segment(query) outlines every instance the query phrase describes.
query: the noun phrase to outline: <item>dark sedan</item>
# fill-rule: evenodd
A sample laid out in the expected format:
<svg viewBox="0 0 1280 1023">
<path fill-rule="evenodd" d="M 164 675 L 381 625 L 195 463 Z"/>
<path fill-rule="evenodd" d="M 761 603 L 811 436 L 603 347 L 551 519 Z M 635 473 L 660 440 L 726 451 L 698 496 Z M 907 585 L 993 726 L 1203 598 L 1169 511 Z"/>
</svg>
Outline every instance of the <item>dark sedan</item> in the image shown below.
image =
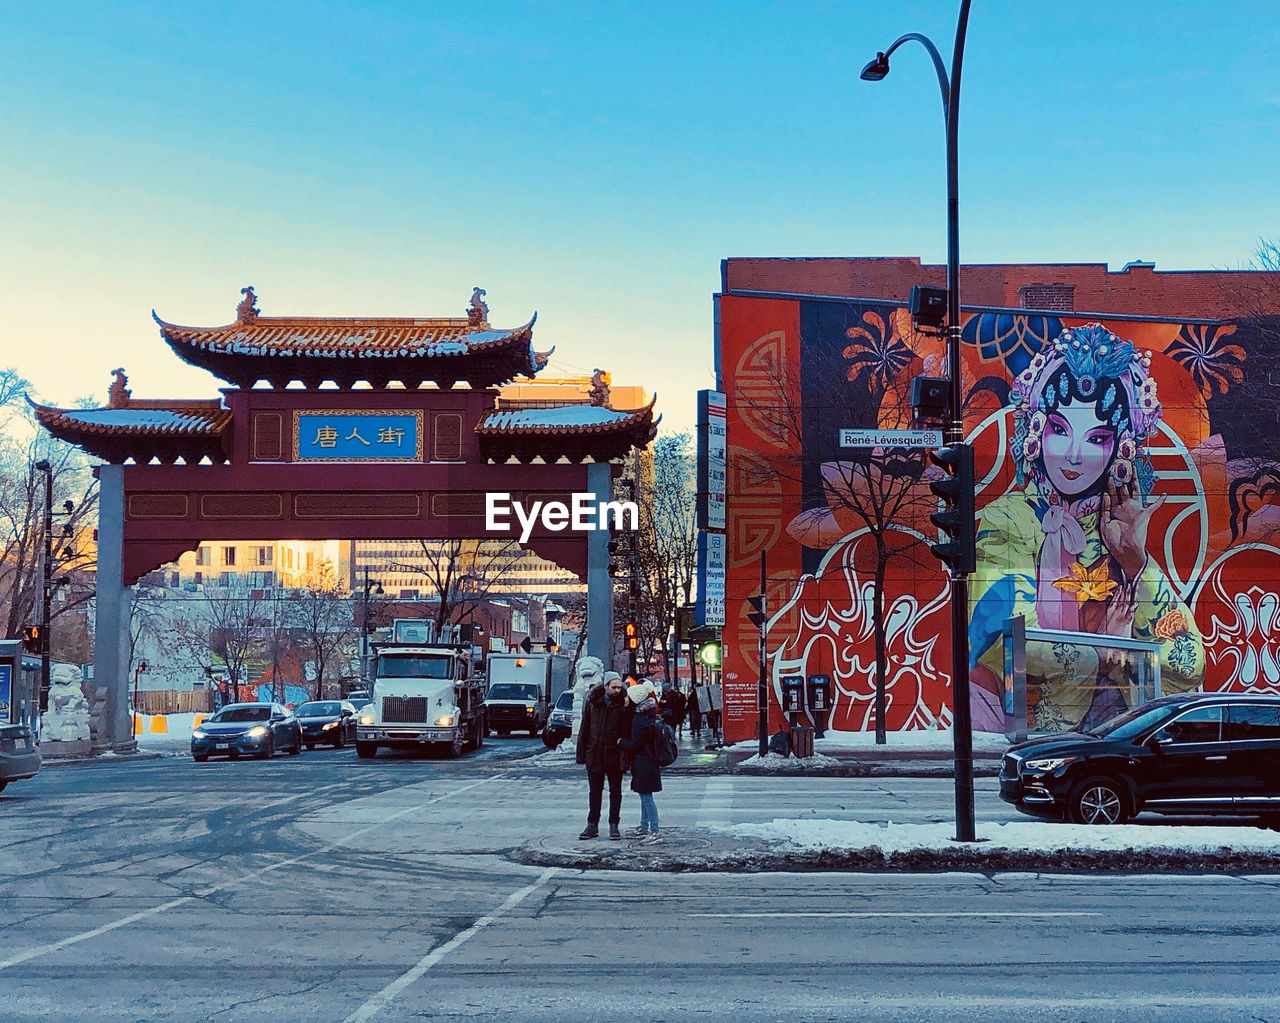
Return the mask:
<svg viewBox="0 0 1280 1023">
<path fill-rule="evenodd" d="M 213 754 L 225 754 L 233 758 L 246 755 L 268 759 L 275 751 L 286 750 L 292 755 L 301 754 L 304 744 L 302 729 L 297 717 L 282 705 L 271 703 L 245 703 L 227 705 L 200 724 L 192 733 L 191 748 L 193 760 L 204 762 Z"/>
<path fill-rule="evenodd" d="M 30 730 L 25 724 L 0 724 L 0 791 L 3 791 L 10 781 L 30 779 L 40 770 L 42 759 L 38 747 L 33 743 Z"/>
<path fill-rule="evenodd" d="M 1090 730 L 1037 738 L 1011 747 L 1002 760 L 1000 775 L 1001 797 L 1029 814 L 1063 817 L 1078 823 L 1116 824 L 1145 811 L 1167 814 L 1218 815 L 1259 818 L 1273 826 L 1280 821 L 1280 696 L 1260 694 L 1192 693 L 1164 697 L 1131 709 Z"/>
<path fill-rule="evenodd" d="M 301 724 L 304 741 L 309 750 L 319 744 L 332 745 L 336 748 L 343 748 L 349 742 L 355 742 L 357 710 L 352 702 L 340 700 L 323 700 L 304 703 L 296 708 L 295 714 Z"/>
</svg>

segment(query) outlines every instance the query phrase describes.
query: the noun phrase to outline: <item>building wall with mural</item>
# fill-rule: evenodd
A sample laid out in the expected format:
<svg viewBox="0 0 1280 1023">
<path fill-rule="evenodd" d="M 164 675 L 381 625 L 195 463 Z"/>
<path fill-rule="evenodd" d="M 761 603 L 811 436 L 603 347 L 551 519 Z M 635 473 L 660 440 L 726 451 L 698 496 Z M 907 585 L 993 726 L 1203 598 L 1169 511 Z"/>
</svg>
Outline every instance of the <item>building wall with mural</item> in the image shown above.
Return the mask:
<svg viewBox="0 0 1280 1023">
<path fill-rule="evenodd" d="M 963 353 L 966 433 L 976 452 L 979 563 L 970 588 L 970 674 L 975 728 L 1004 730 L 1003 623 L 1018 614 L 1030 627 L 1156 643 L 1162 690 L 1280 690 L 1280 405 L 1280 318 L 1196 319 L 972 308 L 965 313 Z M 920 450 L 841 448 L 840 430 L 853 427 L 901 428 L 911 425 L 907 390 L 914 375 L 944 376 L 942 339 L 915 331 L 902 304 L 855 299 L 722 295 L 718 300 L 721 386 L 728 396 L 728 537 L 724 682 L 727 739 L 756 734 L 757 633 L 746 618 L 764 553 L 768 577 L 771 728 L 780 727 L 780 679 L 787 675 L 830 674 L 834 694 L 828 728 L 873 730 L 877 661 L 883 664 L 888 729 L 944 728 L 951 721 L 948 582 L 927 546 L 936 541 L 927 462 Z M 1109 716 L 1132 700 L 1132 666 L 1125 653 L 1062 641 L 1027 646 L 1031 729 L 1060 730 Z"/>
</svg>

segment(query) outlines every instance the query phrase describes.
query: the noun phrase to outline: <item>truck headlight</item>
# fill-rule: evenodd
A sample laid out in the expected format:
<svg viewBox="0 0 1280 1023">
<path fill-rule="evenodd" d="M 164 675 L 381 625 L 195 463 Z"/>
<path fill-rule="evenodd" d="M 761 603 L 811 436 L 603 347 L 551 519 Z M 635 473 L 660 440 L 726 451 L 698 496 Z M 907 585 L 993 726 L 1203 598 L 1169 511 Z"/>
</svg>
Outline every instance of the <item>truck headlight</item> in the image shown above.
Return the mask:
<svg viewBox="0 0 1280 1023">
<path fill-rule="evenodd" d="M 534 708 L 530 707 L 526 707 L 526 715 L 534 715 Z"/>
<path fill-rule="evenodd" d="M 1075 761 L 1077 757 L 1059 757 L 1057 758 L 1045 758 L 1025 761 L 1023 765 L 1023 773 L 1045 773 L 1054 771 Z"/>
<path fill-rule="evenodd" d="M 437 718 L 435 722 L 436 726 L 446 727 L 454 725 L 454 718 L 450 715 L 444 715 Z"/>
<path fill-rule="evenodd" d="M 359 724 L 367 726 L 373 724 L 374 722 L 373 716 L 369 714 L 364 714 L 359 719 Z"/>
</svg>

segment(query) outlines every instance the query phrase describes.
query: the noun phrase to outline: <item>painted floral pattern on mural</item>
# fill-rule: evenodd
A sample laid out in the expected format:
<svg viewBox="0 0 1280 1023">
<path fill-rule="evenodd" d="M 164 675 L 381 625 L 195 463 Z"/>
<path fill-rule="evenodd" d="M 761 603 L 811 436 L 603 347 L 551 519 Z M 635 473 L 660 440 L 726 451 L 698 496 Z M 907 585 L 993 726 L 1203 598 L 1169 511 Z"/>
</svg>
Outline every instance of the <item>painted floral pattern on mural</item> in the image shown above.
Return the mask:
<svg viewBox="0 0 1280 1023">
<path fill-rule="evenodd" d="M 1246 356 L 1243 348 L 1229 340 L 1235 333 L 1234 325 L 1212 324 L 1184 324 L 1176 340 L 1170 344 L 1167 353 L 1189 372 L 1207 402 L 1217 394 L 1225 394 L 1232 384 L 1241 382 L 1244 378 L 1243 366 Z"/>
<path fill-rule="evenodd" d="M 861 324 L 846 329 L 846 336 L 850 342 L 841 353 L 847 361 L 846 375 L 850 382 L 864 384 L 869 391 L 882 394 L 911 363 L 916 354 L 893 331 L 891 322 L 879 313 L 874 311 L 863 314 Z"/>
</svg>

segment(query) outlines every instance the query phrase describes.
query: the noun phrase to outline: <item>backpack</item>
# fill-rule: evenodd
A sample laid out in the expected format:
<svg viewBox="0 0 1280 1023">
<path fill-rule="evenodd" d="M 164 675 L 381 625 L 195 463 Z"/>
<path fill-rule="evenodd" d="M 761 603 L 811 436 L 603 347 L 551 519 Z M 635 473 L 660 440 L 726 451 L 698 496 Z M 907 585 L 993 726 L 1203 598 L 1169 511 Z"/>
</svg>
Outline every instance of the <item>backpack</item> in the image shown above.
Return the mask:
<svg viewBox="0 0 1280 1023">
<path fill-rule="evenodd" d="M 653 745 L 655 761 L 660 768 L 668 766 L 675 762 L 678 756 L 678 748 L 676 734 L 673 728 L 663 720 L 655 720 Z"/>
</svg>

